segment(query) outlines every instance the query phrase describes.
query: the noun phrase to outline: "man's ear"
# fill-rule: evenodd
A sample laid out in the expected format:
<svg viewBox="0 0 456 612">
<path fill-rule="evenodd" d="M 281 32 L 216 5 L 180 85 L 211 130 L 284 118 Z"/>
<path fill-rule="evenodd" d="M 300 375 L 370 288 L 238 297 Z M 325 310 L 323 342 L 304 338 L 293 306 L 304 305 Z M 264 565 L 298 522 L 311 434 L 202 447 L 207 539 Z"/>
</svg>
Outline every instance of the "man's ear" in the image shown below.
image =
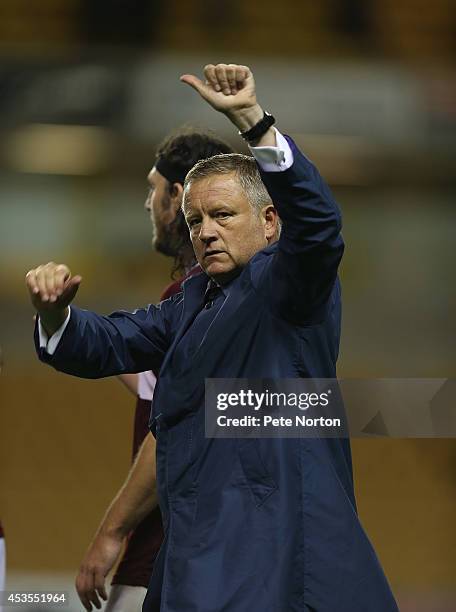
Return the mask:
<svg viewBox="0 0 456 612">
<path fill-rule="evenodd" d="M 277 240 L 278 234 L 278 230 L 279 220 L 277 211 L 274 206 L 271 204 L 262 209 L 262 214 L 264 225 L 265 236 L 269 244 Z"/>
<path fill-rule="evenodd" d="M 181 207 L 183 194 L 183 184 L 176 182 L 172 184 L 170 191 L 171 203 L 173 210 L 177 213 Z"/>
</svg>

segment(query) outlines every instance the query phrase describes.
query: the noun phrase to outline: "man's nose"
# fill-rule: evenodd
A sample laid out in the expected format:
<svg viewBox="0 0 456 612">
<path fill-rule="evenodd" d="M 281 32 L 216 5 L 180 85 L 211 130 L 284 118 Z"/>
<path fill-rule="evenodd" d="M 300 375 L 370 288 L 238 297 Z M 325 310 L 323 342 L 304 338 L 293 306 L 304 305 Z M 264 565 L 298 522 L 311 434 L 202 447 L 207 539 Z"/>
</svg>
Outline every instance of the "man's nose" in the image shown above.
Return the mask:
<svg viewBox="0 0 456 612">
<path fill-rule="evenodd" d="M 211 241 L 217 238 L 216 225 L 215 220 L 208 218 L 203 218 L 200 228 L 199 236 L 198 236 L 201 241 L 206 243 Z"/>
<path fill-rule="evenodd" d="M 150 197 L 148 196 L 145 201 L 144 204 L 144 208 L 146 212 L 150 212 L 151 210 L 150 201 Z"/>
</svg>

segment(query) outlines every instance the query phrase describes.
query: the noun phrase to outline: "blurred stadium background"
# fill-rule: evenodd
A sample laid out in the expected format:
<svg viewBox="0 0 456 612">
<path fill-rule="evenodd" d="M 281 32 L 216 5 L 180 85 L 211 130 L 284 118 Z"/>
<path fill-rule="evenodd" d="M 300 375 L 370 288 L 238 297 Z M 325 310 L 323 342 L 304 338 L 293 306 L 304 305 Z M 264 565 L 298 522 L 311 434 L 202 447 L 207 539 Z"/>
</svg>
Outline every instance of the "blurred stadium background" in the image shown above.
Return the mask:
<svg viewBox="0 0 456 612">
<path fill-rule="evenodd" d="M 177 78 L 184 72 L 200 73 L 203 64 L 219 61 L 249 63 L 256 76 L 262 105 L 275 113 L 281 130 L 294 136 L 331 184 L 343 211 L 347 249 L 342 269 L 345 312 L 339 374 L 346 377 L 451 377 L 455 370 L 455 295 L 454 282 L 456 163 L 456 5 L 450 0 L 289 0 L 256 2 L 117 0 L 1 0 L 0 13 L 0 337 L 5 363 L 0 382 L 0 515 L 7 535 L 7 588 L 70 589 L 79 563 L 104 510 L 128 471 L 133 402 L 117 381 L 82 381 L 61 375 L 37 363 L 32 346 L 32 314 L 22 279 L 29 268 L 50 260 L 65 262 L 84 278 L 77 303 L 103 312 L 155 302 L 170 273 L 170 261 L 151 252 L 149 220 L 142 208 L 146 193 L 145 177 L 154 160 L 154 148 L 169 130 L 185 122 L 212 128 L 242 151 L 242 145 L 226 121 L 205 107 Z M 353 440 L 356 484 L 360 513 L 399 600 L 401 612 L 449 612 L 456 609 L 456 444 L 454 440 L 378 440 Z M 80 610 L 73 592 L 71 610 Z"/>
</svg>

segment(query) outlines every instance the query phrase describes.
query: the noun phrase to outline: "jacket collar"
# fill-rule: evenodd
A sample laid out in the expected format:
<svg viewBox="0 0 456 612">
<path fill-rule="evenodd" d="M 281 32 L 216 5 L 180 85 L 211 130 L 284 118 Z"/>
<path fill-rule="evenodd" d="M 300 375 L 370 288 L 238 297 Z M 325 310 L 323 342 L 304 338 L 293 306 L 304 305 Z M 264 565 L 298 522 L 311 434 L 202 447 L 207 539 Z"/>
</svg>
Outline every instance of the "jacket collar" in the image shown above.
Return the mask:
<svg viewBox="0 0 456 612">
<path fill-rule="evenodd" d="M 197 358 L 202 354 L 201 350 L 203 347 L 205 356 L 210 346 L 222 336 L 230 321 L 252 288 L 250 278 L 250 267 L 248 264 L 240 275 L 223 288 L 226 298 L 221 308 L 209 330 L 203 343 L 196 352 L 191 364 L 188 364 L 189 368 L 195 368 Z M 203 307 L 204 303 L 204 297 L 208 288 L 209 277 L 205 273 L 201 273 L 186 280 L 183 284 L 183 310 L 175 338 L 165 357 L 161 370 L 162 373 L 168 364 L 177 345 L 192 323 L 194 319 Z"/>
</svg>

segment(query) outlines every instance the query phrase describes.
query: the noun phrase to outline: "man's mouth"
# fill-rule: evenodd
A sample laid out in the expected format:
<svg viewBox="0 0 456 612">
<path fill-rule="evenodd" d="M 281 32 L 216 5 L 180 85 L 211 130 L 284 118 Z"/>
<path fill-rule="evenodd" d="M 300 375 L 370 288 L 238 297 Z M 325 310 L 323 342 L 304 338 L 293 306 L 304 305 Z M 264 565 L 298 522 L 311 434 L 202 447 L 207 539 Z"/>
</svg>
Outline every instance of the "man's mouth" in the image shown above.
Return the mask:
<svg viewBox="0 0 456 612">
<path fill-rule="evenodd" d="M 219 254 L 224 253 L 224 251 L 218 250 L 209 250 L 205 252 L 204 255 L 205 258 L 210 256 Z"/>
</svg>

